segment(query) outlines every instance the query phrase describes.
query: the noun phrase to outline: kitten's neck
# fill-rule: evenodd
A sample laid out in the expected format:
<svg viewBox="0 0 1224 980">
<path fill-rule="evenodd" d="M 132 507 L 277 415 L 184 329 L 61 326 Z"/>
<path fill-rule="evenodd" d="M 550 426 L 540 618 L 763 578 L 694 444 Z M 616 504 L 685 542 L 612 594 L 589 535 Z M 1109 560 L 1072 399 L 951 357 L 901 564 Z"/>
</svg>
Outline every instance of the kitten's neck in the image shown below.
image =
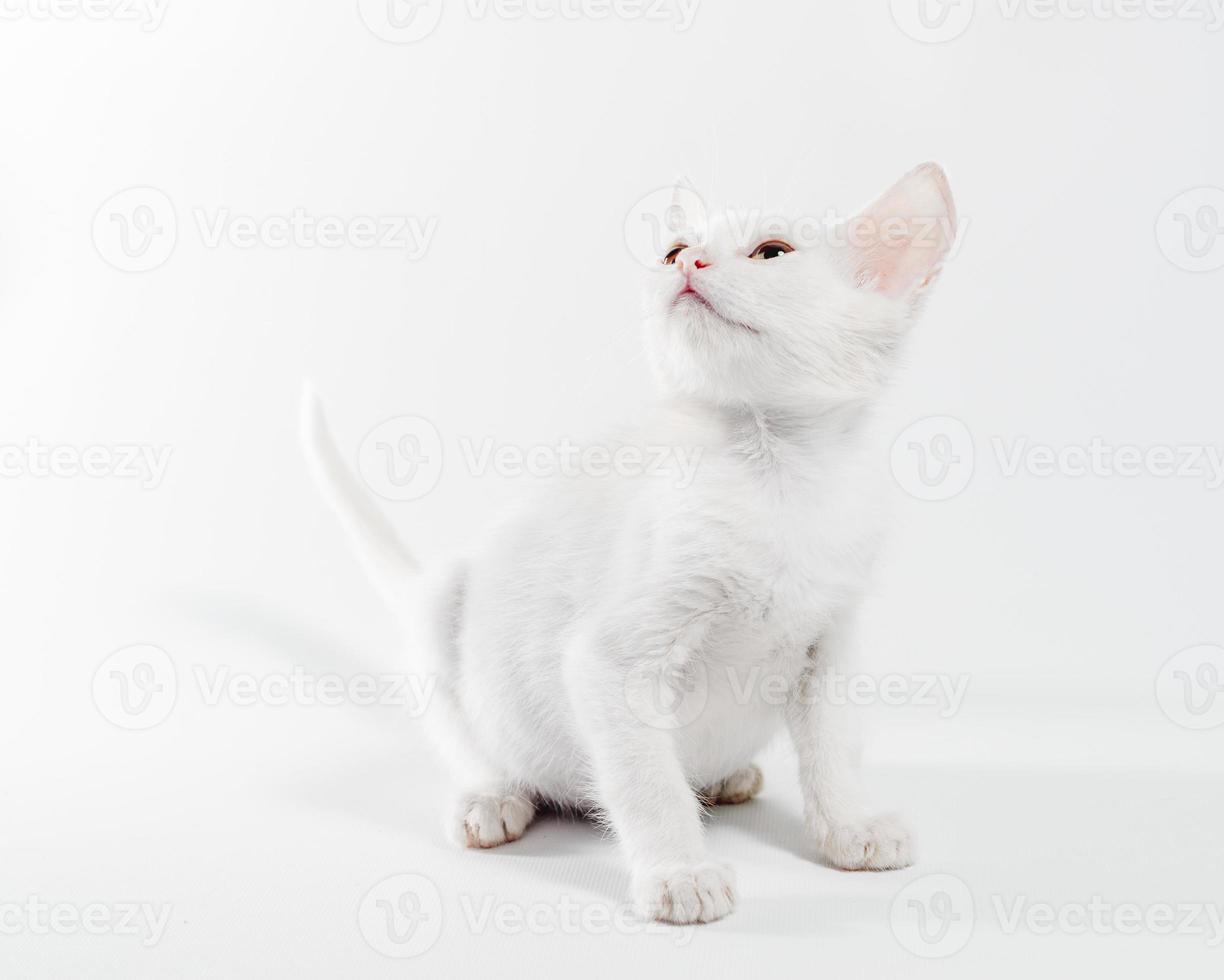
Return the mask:
<svg viewBox="0 0 1224 980">
<path fill-rule="evenodd" d="M 682 418 L 702 421 L 706 425 L 713 425 L 725 441 L 727 451 L 764 475 L 788 476 L 808 480 L 826 477 L 838 460 L 860 448 L 871 404 L 864 400 L 797 408 L 718 404 L 691 399 L 678 399 L 669 403 L 668 410 Z"/>
</svg>

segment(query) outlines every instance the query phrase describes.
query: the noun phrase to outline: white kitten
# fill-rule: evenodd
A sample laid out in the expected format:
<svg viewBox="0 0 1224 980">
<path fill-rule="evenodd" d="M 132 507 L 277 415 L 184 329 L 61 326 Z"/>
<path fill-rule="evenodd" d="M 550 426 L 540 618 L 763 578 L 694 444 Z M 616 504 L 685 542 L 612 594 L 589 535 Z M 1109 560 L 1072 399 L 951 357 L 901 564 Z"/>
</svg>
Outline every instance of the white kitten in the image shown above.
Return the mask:
<svg viewBox="0 0 1224 980">
<path fill-rule="evenodd" d="M 817 695 L 831 674 L 845 671 L 857 598 L 865 587 L 875 547 L 874 454 L 866 436 L 866 408 L 888 377 L 899 346 L 955 237 L 955 213 L 944 173 L 931 163 L 912 171 L 845 228 L 844 238 L 793 248 L 774 232 L 766 248 L 730 215 L 711 219 L 701 241 L 678 241 L 653 277 L 645 338 L 666 400 L 655 421 L 629 442 L 701 453 L 691 481 L 650 476 L 559 479 L 547 498 L 493 533 L 479 554 L 445 569 L 422 573 L 341 462 L 315 398 L 305 398 L 304 438 L 322 486 L 359 546 L 375 580 L 404 621 L 419 669 L 437 676 L 436 697 L 426 716 L 464 792 L 449 822 L 459 842 L 489 848 L 521 837 L 541 801 L 588 808 L 610 823 L 630 862 L 634 902 L 645 915 L 680 923 L 716 920 L 734 907 L 734 875 L 706 852 L 701 802 L 741 802 L 761 788 L 753 757 L 784 723 L 797 749 L 808 834 L 827 861 L 846 869 L 897 868 L 911 863 L 910 836 L 894 818 L 872 817 L 861 796 L 842 708 Z"/>
</svg>

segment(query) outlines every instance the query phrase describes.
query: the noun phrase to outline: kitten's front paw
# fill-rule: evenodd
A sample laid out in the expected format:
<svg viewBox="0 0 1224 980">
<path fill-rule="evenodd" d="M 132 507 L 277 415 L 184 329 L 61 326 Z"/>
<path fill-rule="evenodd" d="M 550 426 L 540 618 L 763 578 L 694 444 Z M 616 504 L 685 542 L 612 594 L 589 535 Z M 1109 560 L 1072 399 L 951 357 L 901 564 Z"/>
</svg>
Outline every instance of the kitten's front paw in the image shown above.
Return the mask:
<svg viewBox="0 0 1224 980">
<path fill-rule="evenodd" d="M 822 855 L 836 867 L 846 870 L 886 870 L 903 868 L 913 864 L 913 845 L 911 835 L 902 822 L 893 814 L 869 819 L 860 823 L 835 826 L 824 835 L 821 845 Z"/>
<path fill-rule="evenodd" d="M 730 913 L 735 905 L 735 874 L 727 867 L 710 861 L 692 866 L 660 869 L 635 874 L 633 887 L 635 907 L 641 916 L 676 924 L 685 924 L 714 921 Z"/>
</svg>

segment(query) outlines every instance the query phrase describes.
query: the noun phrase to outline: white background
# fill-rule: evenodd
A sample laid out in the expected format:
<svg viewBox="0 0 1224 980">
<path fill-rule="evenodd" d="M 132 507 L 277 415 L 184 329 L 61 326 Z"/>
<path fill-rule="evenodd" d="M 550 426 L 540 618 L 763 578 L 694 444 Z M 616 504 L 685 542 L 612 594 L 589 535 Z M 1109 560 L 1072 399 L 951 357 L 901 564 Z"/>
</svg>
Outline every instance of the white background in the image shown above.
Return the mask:
<svg viewBox="0 0 1224 980">
<path fill-rule="evenodd" d="M 977 931 L 942 967 L 971 976 L 1106 958 L 1119 974 L 1217 975 L 1224 952 L 1193 936 L 1004 935 L 990 900 L 1175 903 L 1219 900 L 1220 730 L 1192 732 L 1164 714 L 1154 694 L 1161 665 L 1186 646 L 1224 642 L 1221 497 L 1207 476 L 1006 474 L 993 444 L 1223 447 L 1224 190 L 1166 208 L 1189 190 L 1224 186 L 1224 34 L 1205 0 L 1196 19 L 1163 19 L 1164 5 L 1012 7 L 998 0 L 947 7 L 943 44 L 916 29 L 917 3 L 700 3 L 687 30 L 669 1 L 658 16 L 594 16 L 576 0 L 531 8 L 578 10 L 580 17 L 503 16 L 449 1 L 434 32 L 410 44 L 377 37 L 379 3 L 267 2 L 170 0 L 157 26 L 39 0 L 0 4 L 0 341 L 0 445 L 168 449 L 165 480 L 7 473 L 0 481 L 3 785 L 0 902 L 165 903 L 174 909 L 164 937 L 148 949 L 132 936 L 44 935 L 19 924 L 0 936 L 6 974 L 28 976 L 467 975 L 477 969 L 636 971 L 786 968 L 900 976 L 929 969 L 888 927 L 898 889 L 930 872 L 955 873 L 977 900 Z M 459 439 L 527 447 L 587 435 L 638 410 L 651 391 L 637 336 L 641 269 L 624 239 L 639 199 L 685 173 L 710 202 L 845 214 L 926 158 L 947 168 L 964 234 L 883 412 L 891 432 L 940 415 L 975 462 L 968 486 L 951 500 L 917 501 L 900 466 L 896 521 L 862 656 L 868 672 L 968 676 L 966 705 L 950 720 L 922 707 L 870 710 L 870 782 L 917 825 L 919 866 L 897 875 L 845 876 L 798 857 L 798 797 L 783 749 L 768 759 L 765 796 L 711 821 L 712 845 L 740 870 L 741 909 L 677 950 L 673 936 L 518 935 L 467 926 L 459 901 L 622 903 L 627 883 L 612 844 L 587 825 L 545 821 L 502 852 L 455 854 L 439 833 L 440 773 L 413 723 L 389 707 L 206 703 L 196 674 L 403 670 L 395 633 L 310 484 L 294 439 L 301 379 L 313 377 L 354 466 L 364 434 L 390 417 L 422 415 L 442 433 L 444 465 L 432 494 L 384 507 L 420 557 L 464 549 L 526 480 L 470 472 Z M 208 244 L 217 217 L 288 218 L 298 209 L 314 217 L 403 216 L 436 227 L 423 257 L 390 248 Z M 436 945 L 403 965 L 372 950 L 360 931 L 361 897 L 382 878 L 426 874 L 440 891 L 445 923 Z M 91 695 L 95 671 L 112 652 L 137 643 L 166 650 L 179 686 L 170 717 L 145 732 L 112 725 Z M 131 186 L 170 204 L 149 271 L 117 270 L 111 198 Z M 1197 222 L 1198 262 L 1178 246 L 1178 213 Z"/>
</svg>

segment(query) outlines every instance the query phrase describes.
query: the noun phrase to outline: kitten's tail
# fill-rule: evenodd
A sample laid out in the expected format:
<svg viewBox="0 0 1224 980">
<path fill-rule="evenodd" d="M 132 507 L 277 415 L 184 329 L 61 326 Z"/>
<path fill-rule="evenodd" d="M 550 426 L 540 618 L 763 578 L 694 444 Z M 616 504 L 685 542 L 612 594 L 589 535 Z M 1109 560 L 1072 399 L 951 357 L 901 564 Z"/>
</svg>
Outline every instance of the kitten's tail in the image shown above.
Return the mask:
<svg viewBox="0 0 1224 980">
<path fill-rule="evenodd" d="M 300 410 L 300 437 L 305 454 L 324 497 L 337 515 L 350 537 L 370 579 L 393 610 L 400 608 L 412 582 L 419 574 L 419 567 L 393 528 L 343 461 L 328 427 L 322 403 L 309 382 L 304 382 Z"/>
</svg>

